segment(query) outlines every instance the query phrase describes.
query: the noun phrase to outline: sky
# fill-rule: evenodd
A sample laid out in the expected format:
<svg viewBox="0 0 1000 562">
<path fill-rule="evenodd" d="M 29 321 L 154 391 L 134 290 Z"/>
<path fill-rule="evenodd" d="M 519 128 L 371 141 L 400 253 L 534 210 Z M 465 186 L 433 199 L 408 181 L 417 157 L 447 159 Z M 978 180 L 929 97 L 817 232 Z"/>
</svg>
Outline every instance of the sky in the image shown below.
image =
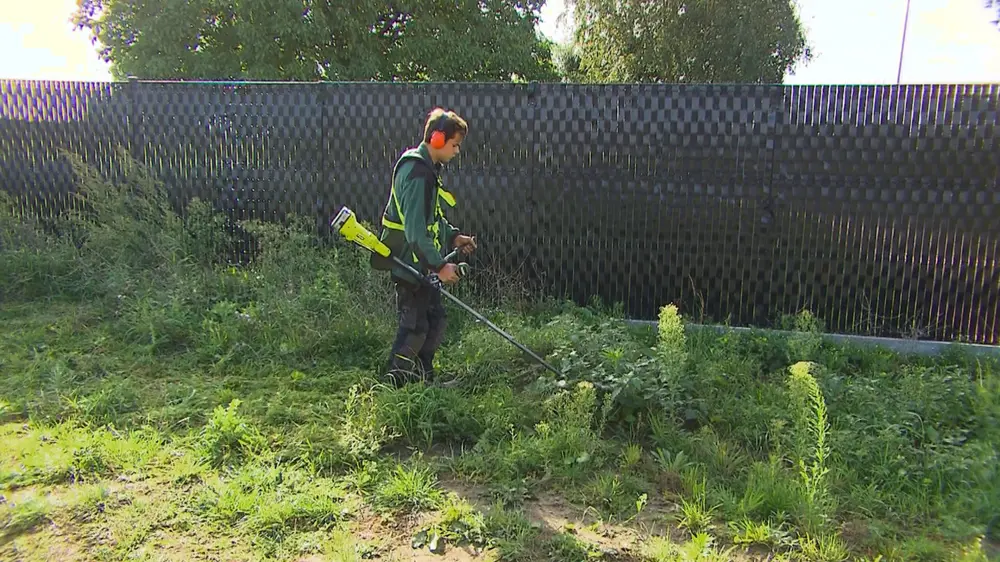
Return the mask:
<svg viewBox="0 0 1000 562">
<path fill-rule="evenodd" d="M 815 57 L 808 65 L 800 67 L 785 81 L 789 84 L 896 84 L 907 0 L 796 0 Z M 910 14 L 902 60 L 900 83 L 1000 83 L 1000 30 L 990 22 L 995 14 L 984 7 L 984 0 L 910 0 Z M 104 81 L 111 79 L 107 64 L 100 61 L 86 31 L 74 31 L 69 20 L 77 0 L 0 0 L 0 79 L 26 79 Z M 568 28 L 557 21 L 564 8 L 563 0 L 549 0 L 542 12 L 541 31 L 557 41 L 568 39 Z"/>
</svg>

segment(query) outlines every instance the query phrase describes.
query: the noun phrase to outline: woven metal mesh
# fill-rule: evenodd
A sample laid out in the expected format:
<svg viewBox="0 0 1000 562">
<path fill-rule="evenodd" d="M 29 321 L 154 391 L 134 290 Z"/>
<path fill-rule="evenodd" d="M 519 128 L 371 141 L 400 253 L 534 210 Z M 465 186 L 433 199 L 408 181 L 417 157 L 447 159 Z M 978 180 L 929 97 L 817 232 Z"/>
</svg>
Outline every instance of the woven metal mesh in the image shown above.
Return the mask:
<svg viewBox="0 0 1000 562">
<path fill-rule="evenodd" d="M 895 87 L 890 86 L 789 88 L 776 137 L 773 210 L 775 214 L 772 299 L 784 310 L 803 308 L 819 311 L 830 324 L 845 332 L 883 333 L 997 343 L 1000 272 L 996 262 L 1000 227 L 995 219 L 1000 208 L 1000 152 L 995 132 L 999 108 L 997 87 L 949 86 Z"/>
<path fill-rule="evenodd" d="M 673 301 L 698 314 L 746 319 L 754 317 L 754 293 L 759 290 L 759 280 L 748 274 L 754 258 L 753 224 L 768 172 L 768 134 L 773 125 L 773 113 L 781 107 L 781 89 L 745 87 L 617 86 L 545 85 L 538 96 L 533 191 L 546 202 L 543 220 L 552 233 L 542 265 L 552 282 L 552 289 L 582 302 L 596 294 L 608 301 L 623 303 L 627 313 L 649 317 L 660 305 Z"/>
<path fill-rule="evenodd" d="M 321 232 L 341 204 L 351 206 L 362 220 L 377 224 L 397 155 L 418 141 L 426 114 L 434 105 L 452 108 L 468 120 L 472 131 L 457 160 L 446 168 L 445 184 L 460 200 L 452 220 L 480 238 L 479 269 L 521 274 L 554 296 L 621 303 L 629 317 L 653 319 L 662 304 L 676 302 L 690 318 L 769 326 L 782 314 L 809 308 L 832 330 L 1000 343 L 1000 267 L 997 263 L 1000 235 L 1000 157 L 996 129 L 1000 107 L 997 86 L 818 87 L 514 84 L 432 84 L 76 83 L 4 81 L 0 83 L 0 182 L 41 213 L 55 213 L 73 190 L 72 174 L 57 150 L 72 150 L 107 175 L 118 174 L 117 146 L 149 166 L 167 184 L 178 203 L 198 195 L 235 219 L 281 220 L 289 211 L 312 218 Z"/>
<path fill-rule="evenodd" d="M 115 177 L 120 171 L 121 161 L 115 151 L 120 147 L 128 148 L 127 139 L 129 113 L 128 102 L 122 94 L 124 85 L 104 83 L 9 81 L 0 80 L 0 186 L 18 199 L 27 211 L 50 215 L 73 203 L 71 196 L 75 182 L 70 164 L 59 152 L 66 151 L 73 153 L 105 175 Z"/>
</svg>

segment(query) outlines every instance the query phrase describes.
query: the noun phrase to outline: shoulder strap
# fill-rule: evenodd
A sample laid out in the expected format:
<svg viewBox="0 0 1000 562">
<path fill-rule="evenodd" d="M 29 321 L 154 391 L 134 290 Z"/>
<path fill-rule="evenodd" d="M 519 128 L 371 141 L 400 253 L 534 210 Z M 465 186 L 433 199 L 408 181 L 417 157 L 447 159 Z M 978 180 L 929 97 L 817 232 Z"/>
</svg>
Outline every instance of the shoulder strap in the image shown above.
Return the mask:
<svg viewBox="0 0 1000 562">
<path fill-rule="evenodd" d="M 433 177 L 437 178 L 437 171 L 433 166 L 429 165 L 416 148 L 410 148 L 403 152 L 393 169 L 391 177 L 390 195 L 391 203 L 395 205 L 396 211 L 401 222 L 397 223 L 389 220 L 386 216 L 383 216 L 383 225 L 395 229 L 402 230 L 405 219 L 398 199 L 395 190 L 395 181 L 400 167 L 408 160 L 415 160 L 415 166 L 423 166 Z M 434 191 L 433 187 L 425 192 L 425 216 L 430 217 L 433 211 Z"/>
<path fill-rule="evenodd" d="M 405 160 L 412 159 L 418 160 L 421 164 L 429 168 L 437 179 L 438 177 L 439 167 L 429 165 L 419 153 L 416 148 L 410 148 L 401 155 L 394 168 L 391 181 L 394 188 L 396 174 L 399 168 Z M 438 179 L 436 189 L 437 195 L 451 207 L 455 207 L 457 203 L 454 195 L 443 188 Z"/>
</svg>

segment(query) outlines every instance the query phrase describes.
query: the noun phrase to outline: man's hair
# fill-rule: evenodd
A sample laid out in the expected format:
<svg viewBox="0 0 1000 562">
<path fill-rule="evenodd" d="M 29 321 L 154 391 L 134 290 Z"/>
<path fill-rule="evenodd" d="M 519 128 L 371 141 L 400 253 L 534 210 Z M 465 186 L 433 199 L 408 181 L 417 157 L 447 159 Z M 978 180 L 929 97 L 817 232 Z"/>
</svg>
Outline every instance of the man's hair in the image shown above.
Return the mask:
<svg viewBox="0 0 1000 562">
<path fill-rule="evenodd" d="M 444 130 L 446 142 L 460 133 L 464 137 L 468 132 L 468 126 L 465 120 L 452 111 L 447 111 L 439 107 L 434 109 L 429 113 L 425 124 L 423 138 L 424 142 L 429 142 L 432 134 L 436 130 Z"/>
</svg>

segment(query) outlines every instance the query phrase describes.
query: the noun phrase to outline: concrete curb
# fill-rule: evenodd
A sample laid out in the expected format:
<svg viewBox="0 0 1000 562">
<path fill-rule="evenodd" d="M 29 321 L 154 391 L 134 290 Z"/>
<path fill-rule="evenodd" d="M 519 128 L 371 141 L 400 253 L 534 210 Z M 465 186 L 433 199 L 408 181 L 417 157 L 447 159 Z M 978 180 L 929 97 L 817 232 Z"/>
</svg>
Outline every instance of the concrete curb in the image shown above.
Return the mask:
<svg viewBox="0 0 1000 562">
<path fill-rule="evenodd" d="M 892 338 L 840 334 L 824 334 L 822 336 L 824 340 L 842 345 L 853 345 L 871 347 L 880 347 L 898 353 L 930 356 L 939 355 L 948 350 L 956 350 L 976 356 L 992 357 L 1000 359 L 1000 346 L 924 340 L 911 340 Z M 794 332 L 780 330 L 756 328 L 734 327 L 718 325 L 686 324 L 686 328 L 690 330 L 702 330 L 707 329 L 722 333 L 729 331 L 744 334 L 758 334 L 784 336 L 792 335 Z M 656 329 L 658 324 L 654 321 L 626 319 L 626 323 L 636 326 L 646 326 Z"/>
</svg>

